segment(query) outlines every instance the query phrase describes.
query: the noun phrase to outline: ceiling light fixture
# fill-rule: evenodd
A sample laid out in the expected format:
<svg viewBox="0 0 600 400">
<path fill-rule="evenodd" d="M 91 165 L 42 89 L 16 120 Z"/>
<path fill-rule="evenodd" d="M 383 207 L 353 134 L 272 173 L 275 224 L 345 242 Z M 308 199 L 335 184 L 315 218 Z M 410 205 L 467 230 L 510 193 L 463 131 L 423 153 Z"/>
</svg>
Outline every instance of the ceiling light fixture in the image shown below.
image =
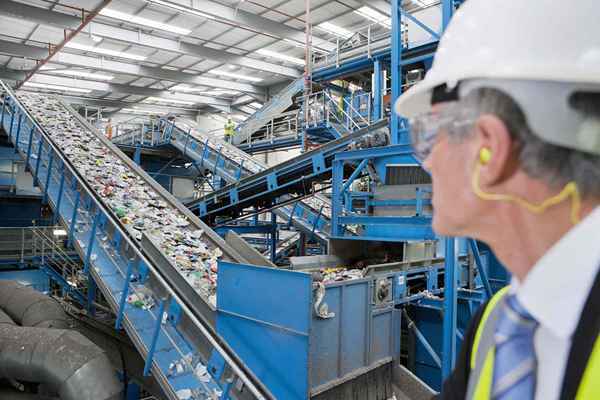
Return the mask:
<svg viewBox="0 0 600 400">
<path fill-rule="evenodd" d="M 143 102 L 163 102 L 177 104 L 187 105 L 191 105 L 196 104 L 193 102 L 166 98 L 158 97 L 149 97 Z"/>
<path fill-rule="evenodd" d="M 260 78 L 244 75 L 234 73 L 226 71 L 218 70 L 214 70 L 210 71 L 207 71 L 208 73 L 218 75 L 226 76 L 238 79 L 251 81 L 252 82 L 258 82 L 262 81 L 262 78 Z"/>
<path fill-rule="evenodd" d="M 423 7 L 427 7 L 432 5 L 438 1 L 439 0 L 416 0 L 417 3 Z"/>
<path fill-rule="evenodd" d="M 143 115 L 162 115 L 166 114 L 164 112 L 160 112 L 148 110 L 139 109 L 121 108 L 120 112 L 136 114 Z"/>
<path fill-rule="evenodd" d="M 192 32 L 191 30 L 168 24 L 141 17 L 111 9 L 104 8 L 100 11 L 100 15 L 121 20 L 127 22 L 135 24 L 149 27 L 155 29 L 163 30 L 164 31 L 181 35 L 188 35 Z"/>
<path fill-rule="evenodd" d="M 210 15 L 201 12 L 194 8 L 184 6 L 170 2 L 162 0 L 146 0 L 147 2 L 160 5 L 195 15 L 211 20 L 215 20 L 216 18 Z"/>
<path fill-rule="evenodd" d="M 360 15 L 367 19 L 377 23 L 391 30 L 391 18 L 368 6 L 363 6 L 353 12 Z"/>
<path fill-rule="evenodd" d="M 37 83 L 28 81 L 23 84 L 23 85 L 28 87 L 45 89 L 62 91 L 66 91 L 80 93 L 89 93 L 93 91 L 90 89 L 75 88 L 62 86 L 58 85 L 47 84 Z"/>
<path fill-rule="evenodd" d="M 64 47 L 85 51 L 100 54 L 116 57 L 142 61 L 147 58 L 144 56 L 124 52 L 120 51 L 111 50 L 98 47 L 90 46 L 74 42 L 67 42 Z"/>
<path fill-rule="evenodd" d="M 318 25 L 317 26 L 317 27 L 331 34 L 345 38 L 350 38 L 353 34 L 352 32 L 346 29 L 333 24 L 329 22 L 324 22 Z"/>
<path fill-rule="evenodd" d="M 256 109 L 260 109 L 263 105 L 262 103 L 257 102 L 253 102 L 248 104 L 249 106 Z"/>
<path fill-rule="evenodd" d="M 65 69 L 59 69 L 43 68 L 40 69 L 49 72 L 53 74 L 58 74 L 70 76 L 80 77 L 92 79 L 103 80 L 112 80 L 115 76 L 95 73 L 90 73 L 82 71 Z"/>
<path fill-rule="evenodd" d="M 180 84 L 174 86 L 169 89 L 170 90 L 178 92 L 182 92 L 191 93 L 198 92 L 206 90 L 205 88 L 196 88 L 185 85 Z"/>
<path fill-rule="evenodd" d="M 238 114 L 232 114 L 231 117 L 232 119 L 240 121 L 246 120 L 248 117 L 246 115 Z"/>
<path fill-rule="evenodd" d="M 273 51 L 265 49 L 260 49 L 256 51 L 258 54 L 283 60 L 283 61 L 287 61 L 298 65 L 305 65 L 305 61 L 303 59 L 291 56 L 286 55 Z"/>
</svg>

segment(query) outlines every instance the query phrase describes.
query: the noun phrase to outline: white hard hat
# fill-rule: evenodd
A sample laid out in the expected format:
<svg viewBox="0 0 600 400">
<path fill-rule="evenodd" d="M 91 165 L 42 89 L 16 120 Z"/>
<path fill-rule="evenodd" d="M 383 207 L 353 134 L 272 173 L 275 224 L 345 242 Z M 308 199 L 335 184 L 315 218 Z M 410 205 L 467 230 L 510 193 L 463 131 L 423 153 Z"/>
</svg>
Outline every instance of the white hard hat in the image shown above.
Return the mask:
<svg viewBox="0 0 600 400">
<path fill-rule="evenodd" d="M 432 66 L 424 80 L 412 87 L 398 99 L 395 106 L 396 112 L 404 117 L 410 118 L 429 110 L 433 88 L 445 84 L 452 89 L 460 81 L 479 78 L 488 79 L 526 80 L 598 84 L 600 80 L 600 25 L 597 20 L 600 13 L 600 2 L 596 0 L 575 0 L 567 2 L 552 0 L 469 0 L 457 10 L 441 40 Z"/>
</svg>

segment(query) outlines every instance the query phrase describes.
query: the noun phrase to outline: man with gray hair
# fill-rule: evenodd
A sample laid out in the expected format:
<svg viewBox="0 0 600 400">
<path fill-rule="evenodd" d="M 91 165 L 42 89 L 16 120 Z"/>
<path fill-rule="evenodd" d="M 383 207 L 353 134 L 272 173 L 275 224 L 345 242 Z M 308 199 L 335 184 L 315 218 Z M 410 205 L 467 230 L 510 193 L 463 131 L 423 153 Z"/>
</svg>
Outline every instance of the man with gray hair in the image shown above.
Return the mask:
<svg viewBox="0 0 600 400">
<path fill-rule="evenodd" d="M 600 26 L 597 22 L 600 6 L 596 0 L 575 0 L 567 4 L 550 0 L 469 0 L 457 11 L 439 45 L 434 63 L 424 80 L 405 93 L 396 104 L 396 112 L 409 119 L 415 156 L 432 175 L 434 216 L 433 229 L 440 235 L 472 237 L 487 243 L 513 276 L 510 286 L 500 290 L 477 312 L 465 336 L 455 370 L 442 386 L 441 399 L 600 399 L 600 170 Z"/>
</svg>

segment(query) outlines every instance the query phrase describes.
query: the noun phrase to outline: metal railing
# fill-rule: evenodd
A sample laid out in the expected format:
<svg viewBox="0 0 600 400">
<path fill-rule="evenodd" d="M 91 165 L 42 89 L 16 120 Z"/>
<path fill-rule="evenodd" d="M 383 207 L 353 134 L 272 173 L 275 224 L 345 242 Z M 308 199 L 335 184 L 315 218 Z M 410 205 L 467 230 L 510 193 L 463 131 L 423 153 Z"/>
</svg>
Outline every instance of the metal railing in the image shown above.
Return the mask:
<svg viewBox="0 0 600 400">
<path fill-rule="evenodd" d="M 293 136 L 298 140 L 300 132 L 299 109 L 279 114 L 271 118 L 263 127 L 258 130 L 244 142 L 252 146 L 253 143 L 258 142 L 273 141 L 278 138 L 284 136 Z"/>
<path fill-rule="evenodd" d="M 17 164 L 18 162 L 14 160 L 7 160 L 10 161 L 10 171 L 0 169 L 0 188 L 7 189 L 10 193 L 14 193 L 16 190 L 17 177 L 18 171 Z"/>
<path fill-rule="evenodd" d="M 376 51 L 389 46 L 389 41 L 391 32 L 391 28 L 379 23 L 372 23 L 355 30 L 352 35 L 346 38 L 337 38 L 334 40 L 329 40 L 329 42 L 335 44 L 335 48 L 327 53 L 313 53 L 313 65 L 318 66 L 335 64 L 337 67 L 344 60 L 345 56 L 349 53 L 360 49 L 361 56 L 365 54 L 369 57 Z M 408 46 L 408 32 L 406 28 L 402 28 L 402 43 Z"/>
<path fill-rule="evenodd" d="M 307 119 L 305 122 L 306 127 L 314 127 L 324 123 L 328 125 L 333 123 L 344 128 L 346 132 L 338 132 L 342 135 L 370 125 L 371 105 L 370 93 L 360 94 L 366 97 L 367 103 L 366 119 L 362 114 L 361 111 L 356 109 L 353 105 L 347 98 L 343 97 L 336 99 L 327 91 L 321 91 L 310 95 L 304 99 L 304 106 L 308 108 Z"/>
<path fill-rule="evenodd" d="M 376 22 L 357 28 L 346 38 L 338 37 L 327 41 L 335 46 L 329 53 L 315 52 L 312 60 L 315 68 L 329 67 L 333 66 L 339 67 L 342 62 L 366 56 L 370 58 L 379 51 L 383 51 L 391 46 L 391 20 Z M 401 8 L 401 19 L 400 23 L 401 39 L 401 44 L 404 49 L 408 49 L 439 40 L 439 26 L 433 28 L 421 22 L 415 12 L 439 6 L 441 2 L 437 1 L 410 11 Z M 424 31 L 430 36 L 424 39 L 418 35 Z"/>
<path fill-rule="evenodd" d="M 53 267 L 60 275 L 68 281 L 75 282 L 81 270 L 81 265 L 65 245 L 66 235 L 66 231 L 62 226 L 34 227 L 8 228 L 0 228 L 0 260 L 7 262 L 15 262 L 23 265 L 29 262 Z"/>
<path fill-rule="evenodd" d="M 258 110 L 239 125 L 236 130 L 236 138 L 233 143 L 237 144 L 246 140 L 256 131 L 260 129 L 274 117 L 289 108 L 293 103 L 293 96 L 297 93 L 302 90 L 304 82 L 302 76 L 291 83 L 274 96 Z"/>
<path fill-rule="evenodd" d="M 115 125 L 115 132 L 112 138 L 113 143 L 124 145 L 133 145 L 154 146 L 164 144 L 165 140 L 164 135 L 164 131 L 159 131 L 159 122 L 156 120 L 150 120 L 136 117 Z"/>
</svg>

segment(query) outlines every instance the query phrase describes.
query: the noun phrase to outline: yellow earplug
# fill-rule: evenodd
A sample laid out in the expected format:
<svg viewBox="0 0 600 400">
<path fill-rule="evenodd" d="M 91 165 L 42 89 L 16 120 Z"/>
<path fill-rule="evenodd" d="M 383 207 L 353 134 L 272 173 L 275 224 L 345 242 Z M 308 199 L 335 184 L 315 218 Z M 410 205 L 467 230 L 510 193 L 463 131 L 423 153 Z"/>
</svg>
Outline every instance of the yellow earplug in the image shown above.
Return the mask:
<svg viewBox="0 0 600 400">
<path fill-rule="evenodd" d="M 483 165 L 485 165 L 489 163 L 491 159 L 492 155 L 492 153 L 490 149 L 486 147 L 483 147 L 480 151 L 480 163 Z"/>
</svg>

